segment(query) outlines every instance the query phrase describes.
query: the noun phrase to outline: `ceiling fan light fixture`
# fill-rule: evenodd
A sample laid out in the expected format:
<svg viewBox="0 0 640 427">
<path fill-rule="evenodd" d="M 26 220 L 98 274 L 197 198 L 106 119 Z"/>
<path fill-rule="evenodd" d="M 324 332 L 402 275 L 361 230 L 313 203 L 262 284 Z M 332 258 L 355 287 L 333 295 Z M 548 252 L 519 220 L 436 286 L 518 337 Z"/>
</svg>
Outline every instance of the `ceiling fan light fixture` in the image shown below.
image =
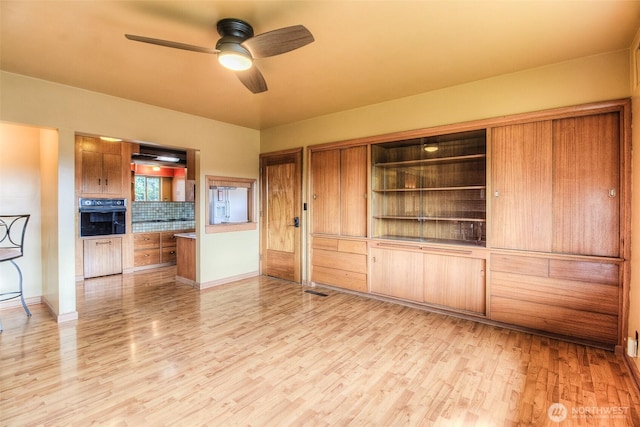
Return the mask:
<svg viewBox="0 0 640 427">
<path fill-rule="evenodd" d="M 218 62 L 223 66 L 234 71 L 243 71 L 251 68 L 252 64 L 252 60 L 250 56 L 242 54 L 237 52 L 230 51 L 224 52 L 225 51 L 218 53 Z"/>
</svg>

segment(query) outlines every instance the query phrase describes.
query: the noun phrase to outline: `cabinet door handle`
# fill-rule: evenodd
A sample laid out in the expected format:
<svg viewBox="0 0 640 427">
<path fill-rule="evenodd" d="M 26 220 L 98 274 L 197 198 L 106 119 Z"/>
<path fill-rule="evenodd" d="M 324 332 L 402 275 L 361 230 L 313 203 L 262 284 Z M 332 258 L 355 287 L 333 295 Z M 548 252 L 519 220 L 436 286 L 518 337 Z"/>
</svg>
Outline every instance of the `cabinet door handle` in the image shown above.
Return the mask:
<svg viewBox="0 0 640 427">
<path fill-rule="evenodd" d="M 105 186 L 108 186 L 108 179 L 109 178 L 105 179 Z"/>
<path fill-rule="evenodd" d="M 316 200 L 317 198 L 317 194 L 313 194 L 313 199 Z"/>
<path fill-rule="evenodd" d="M 495 191 L 494 194 L 495 197 L 499 197 L 500 194 L 499 191 Z"/>
<path fill-rule="evenodd" d="M 112 243 L 112 241 L 103 241 L 99 242 L 96 242 L 96 245 L 111 245 Z"/>
<path fill-rule="evenodd" d="M 610 190 L 609 188 L 608 196 L 611 198 L 615 198 L 616 196 L 616 190 L 615 188 L 611 188 Z"/>
<path fill-rule="evenodd" d="M 98 186 L 102 185 L 101 184 L 101 178 L 98 178 Z"/>
</svg>

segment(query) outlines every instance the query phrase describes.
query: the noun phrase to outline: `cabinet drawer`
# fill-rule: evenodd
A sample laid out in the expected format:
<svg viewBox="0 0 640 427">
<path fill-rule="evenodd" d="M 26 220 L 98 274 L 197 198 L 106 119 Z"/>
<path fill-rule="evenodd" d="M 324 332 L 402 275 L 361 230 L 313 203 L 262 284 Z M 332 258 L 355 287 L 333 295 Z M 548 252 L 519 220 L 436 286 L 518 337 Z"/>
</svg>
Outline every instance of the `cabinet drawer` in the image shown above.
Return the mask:
<svg viewBox="0 0 640 427">
<path fill-rule="evenodd" d="M 332 251 L 338 250 L 338 239 L 318 237 L 313 237 L 312 249 L 319 249 L 334 250 Z"/>
<path fill-rule="evenodd" d="M 571 308 L 553 306 L 515 299 L 493 296 L 492 301 L 491 318 L 495 320 L 539 330 L 610 344 L 615 344 L 617 340 L 617 329 L 618 317 L 616 316 L 573 309 Z"/>
<path fill-rule="evenodd" d="M 160 248 L 160 235 L 159 231 L 154 233 L 134 233 L 134 251 L 156 248 Z"/>
<path fill-rule="evenodd" d="M 367 260 L 366 255 L 345 253 L 325 250 L 314 250 L 313 255 L 313 265 L 341 270 L 366 274 L 367 270 Z"/>
<path fill-rule="evenodd" d="M 134 253 L 134 266 L 143 266 L 155 264 L 160 264 L 160 249 L 150 249 L 148 250 L 136 250 Z"/>
<path fill-rule="evenodd" d="M 176 254 L 177 252 L 176 247 L 163 247 L 162 250 L 161 262 L 164 263 L 175 263 L 176 261 Z"/>
<path fill-rule="evenodd" d="M 169 232 L 163 232 L 161 236 L 162 244 L 162 248 L 173 247 L 175 248 L 177 239 L 175 236 L 176 233 L 179 233 L 179 231 L 173 231 Z"/>
<path fill-rule="evenodd" d="M 367 278 L 366 274 L 319 266 L 313 266 L 313 274 L 312 281 L 320 283 L 329 284 L 357 291 L 363 292 L 367 292 Z"/>
<path fill-rule="evenodd" d="M 498 321 L 564 335 L 610 344 L 617 343 L 620 296 L 619 291 L 619 265 L 615 262 L 605 262 L 565 259 L 494 254 L 491 258 L 491 318 Z"/>
</svg>

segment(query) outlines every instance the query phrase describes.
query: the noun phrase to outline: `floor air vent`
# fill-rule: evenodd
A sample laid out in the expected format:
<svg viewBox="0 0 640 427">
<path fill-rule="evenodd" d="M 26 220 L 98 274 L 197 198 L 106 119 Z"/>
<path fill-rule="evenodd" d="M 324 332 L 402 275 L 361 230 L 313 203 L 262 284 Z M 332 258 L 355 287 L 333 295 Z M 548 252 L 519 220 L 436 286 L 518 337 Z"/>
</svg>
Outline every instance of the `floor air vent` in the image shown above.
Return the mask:
<svg viewBox="0 0 640 427">
<path fill-rule="evenodd" d="M 309 293 L 314 295 L 323 296 L 321 297 L 326 297 L 329 295 L 327 294 L 316 291 L 311 290 L 307 290 L 304 292 Z"/>
</svg>

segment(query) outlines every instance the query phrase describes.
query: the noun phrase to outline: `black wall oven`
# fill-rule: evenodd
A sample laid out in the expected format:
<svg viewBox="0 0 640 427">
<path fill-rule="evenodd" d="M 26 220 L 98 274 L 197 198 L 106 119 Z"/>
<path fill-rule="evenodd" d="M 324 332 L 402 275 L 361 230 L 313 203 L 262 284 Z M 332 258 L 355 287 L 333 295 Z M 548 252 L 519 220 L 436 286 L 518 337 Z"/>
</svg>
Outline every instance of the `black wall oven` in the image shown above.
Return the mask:
<svg viewBox="0 0 640 427">
<path fill-rule="evenodd" d="M 81 198 L 79 202 L 80 222 L 80 237 L 112 235 L 122 234 L 126 233 L 126 199 L 89 199 Z"/>
</svg>

